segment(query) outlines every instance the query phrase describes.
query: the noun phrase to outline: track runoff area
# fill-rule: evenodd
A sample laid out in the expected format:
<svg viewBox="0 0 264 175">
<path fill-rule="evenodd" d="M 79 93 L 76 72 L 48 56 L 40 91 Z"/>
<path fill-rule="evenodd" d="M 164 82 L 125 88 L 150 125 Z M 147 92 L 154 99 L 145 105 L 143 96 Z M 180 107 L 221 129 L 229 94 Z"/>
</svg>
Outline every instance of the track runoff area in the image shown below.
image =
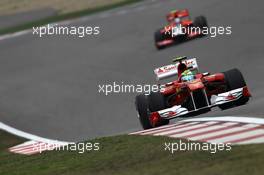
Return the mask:
<svg viewBox="0 0 264 175">
<path fill-rule="evenodd" d="M 173 124 L 161 127 L 145 130 L 134 132 L 128 135 L 143 135 L 162 136 L 166 136 L 174 138 L 186 139 L 187 140 L 204 142 L 220 144 L 221 143 L 234 145 L 241 144 L 249 144 L 264 143 L 264 119 L 260 118 L 237 117 L 229 116 L 223 117 L 209 117 L 197 118 L 182 120 Z M 45 151 L 58 150 L 62 147 L 66 146 L 74 142 L 68 142 L 53 140 L 41 137 L 24 132 L 11 127 L 0 122 L 0 130 L 2 130 L 17 136 L 27 139 L 24 143 L 8 148 L 8 151 L 13 153 L 27 155 L 39 154 Z"/>
</svg>

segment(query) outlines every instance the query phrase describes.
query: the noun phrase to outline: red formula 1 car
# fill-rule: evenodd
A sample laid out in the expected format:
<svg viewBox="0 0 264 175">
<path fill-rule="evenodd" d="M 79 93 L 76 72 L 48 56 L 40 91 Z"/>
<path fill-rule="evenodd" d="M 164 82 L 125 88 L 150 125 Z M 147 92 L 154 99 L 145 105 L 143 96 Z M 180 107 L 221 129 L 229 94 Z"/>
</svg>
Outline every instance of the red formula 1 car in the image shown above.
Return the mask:
<svg viewBox="0 0 264 175">
<path fill-rule="evenodd" d="M 148 95 L 142 94 L 137 96 L 135 103 L 140 122 L 144 129 L 147 129 L 163 125 L 168 124 L 170 119 L 186 116 L 195 116 L 210 111 L 212 107 L 218 106 L 222 110 L 236 106 L 246 104 L 251 96 L 242 74 L 238 69 L 234 69 L 221 73 L 209 74 L 211 73 L 199 73 L 196 58 L 179 57 L 175 59 L 173 64 L 158 68 L 154 70 L 158 80 L 173 76 L 177 76 L 177 80 L 161 86 L 160 90 L 157 92 L 153 92 Z"/>
<path fill-rule="evenodd" d="M 166 47 L 167 46 L 172 44 L 176 44 L 187 40 L 195 38 L 200 36 L 204 36 L 201 31 L 204 27 L 208 27 L 206 18 L 204 16 L 200 16 L 196 17 L 194 21 L 191 20 L 187 9 L 183 10 L 179 10 L 171 11 L 167 16 L 167 20 L 169 24 L 155 32 L 154 36 L 155 42 L 157 49 L 161 49 Z"/>
</svg>

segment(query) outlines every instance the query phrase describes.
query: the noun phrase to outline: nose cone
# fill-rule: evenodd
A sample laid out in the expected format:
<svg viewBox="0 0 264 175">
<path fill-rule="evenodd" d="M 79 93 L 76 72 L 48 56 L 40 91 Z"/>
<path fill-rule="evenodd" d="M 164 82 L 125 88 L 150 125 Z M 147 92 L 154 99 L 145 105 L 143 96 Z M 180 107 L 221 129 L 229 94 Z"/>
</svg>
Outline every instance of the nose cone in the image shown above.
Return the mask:
<svg viewBox="0 0 264 175">
<path fill-rule="evenodd" d="M 200 79 L 197 79 L 193 81 L 187 83 L 188 88 L 192 91 L 199 90 L 199 89 L 203 89 L 204 87 L 204 85 Z"/>
</svg>

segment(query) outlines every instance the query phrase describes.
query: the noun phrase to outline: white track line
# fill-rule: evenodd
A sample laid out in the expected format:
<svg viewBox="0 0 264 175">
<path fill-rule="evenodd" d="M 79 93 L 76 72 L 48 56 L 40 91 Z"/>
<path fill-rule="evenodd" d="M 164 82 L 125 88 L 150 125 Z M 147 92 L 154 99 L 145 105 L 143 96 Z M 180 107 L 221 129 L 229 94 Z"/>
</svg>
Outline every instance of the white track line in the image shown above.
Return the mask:
<svg viewBox="0 0 264 175">
<path fill-rule="evenodd" d="M 14 135 L 25 138 L 29 140 L 37 141 L 47 143 L 61 144 L 65 144 L 66 145 L 70 143 L 74 143 L 72 142 L 67 142 L 54 140 L 41 137 L 31 134 L 24 132 L 9 126 L 1 122 L 0 123 L 0 130 L 3 130 Z"/>
<path fill-rule="evenodd" d="M 0 123 L 0 129 L 12 134 L 29 140 L 23 143 L 12 147 L 8 149 L 11 152 L 21 154 L 30 155 L 40 153 L 44 151 L 51 150 L 55 149 L 55 148 L 67 145 L 74 142 L 67 142 L 54 140 L 41 137 L 31 134 L 24 132 L 9 126 L 1 122 Z"/>
</svg>

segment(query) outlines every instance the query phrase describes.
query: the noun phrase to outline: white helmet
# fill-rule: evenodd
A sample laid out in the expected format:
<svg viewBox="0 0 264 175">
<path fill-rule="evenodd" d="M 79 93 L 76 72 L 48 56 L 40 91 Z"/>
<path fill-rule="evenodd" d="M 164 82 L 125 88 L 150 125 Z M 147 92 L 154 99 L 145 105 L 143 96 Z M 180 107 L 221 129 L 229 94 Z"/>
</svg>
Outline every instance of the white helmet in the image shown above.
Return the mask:
<svg viewBox="0 0 264 175">
<path fill-rule="evenodd" d="M 180 18 L 175 18 L 175 22 L 178 23 L 180 23 Z"/>
</svg>

